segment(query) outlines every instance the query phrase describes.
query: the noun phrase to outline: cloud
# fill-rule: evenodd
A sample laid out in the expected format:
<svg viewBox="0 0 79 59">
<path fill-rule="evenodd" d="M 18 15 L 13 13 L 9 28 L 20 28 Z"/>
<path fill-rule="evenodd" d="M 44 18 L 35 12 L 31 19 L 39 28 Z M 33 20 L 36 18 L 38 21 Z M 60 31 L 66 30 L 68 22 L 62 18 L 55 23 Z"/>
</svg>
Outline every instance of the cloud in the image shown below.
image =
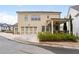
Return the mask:
<svg viewBox="0 0 79 59">
<path fill-rule="evenodd" d="M 4 12 L 0 12 L 0 23 L 4 23 L 11 24 L 15 24 L 17 21 L 17 17 Z"/>
</svg>

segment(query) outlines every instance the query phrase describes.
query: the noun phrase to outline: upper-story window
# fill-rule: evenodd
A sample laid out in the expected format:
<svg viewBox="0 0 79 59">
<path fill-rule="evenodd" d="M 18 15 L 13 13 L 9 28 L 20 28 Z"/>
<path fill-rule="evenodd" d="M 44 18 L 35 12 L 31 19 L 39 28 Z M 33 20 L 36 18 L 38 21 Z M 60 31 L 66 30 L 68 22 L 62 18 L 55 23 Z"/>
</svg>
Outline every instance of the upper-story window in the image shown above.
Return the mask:
<svg viewBox="0 0 79 59">
<path fill-rule="evenodd" d="M 40 16 L 33 16 L 32 15 L 31 20 L 40 20 L 41 19 Z"/>
<path fill-rule="evenodd" d="M 24 19 L 27 20 L 28 20 L 28 16 L 25 16 Z"/>
</svg>

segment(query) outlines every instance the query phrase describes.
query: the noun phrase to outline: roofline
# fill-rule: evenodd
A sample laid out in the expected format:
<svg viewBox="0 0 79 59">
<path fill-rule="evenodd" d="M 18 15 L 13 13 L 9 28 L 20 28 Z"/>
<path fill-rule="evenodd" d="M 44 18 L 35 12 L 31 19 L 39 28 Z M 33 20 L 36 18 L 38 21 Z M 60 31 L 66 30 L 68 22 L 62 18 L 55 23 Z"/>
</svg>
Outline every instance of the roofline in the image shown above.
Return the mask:
<svg viewBox="0 0 79 59">
<path fill-rule="evenodd" d="M 70 20 L 67 18 L 51 18 L 51 20 L 57 19 L 58 20 Z"/>
<path fill-rule="evenodd" d="M 72 8 L 76 6 L 79 6 L 79 5 L 73 5 L 69 8 Z"/>
<path fill-rule="evenodd" d="M 79 6 L 79 5 L 74 5 L 69 8 L 73 8 L 75 10 L 79 12 L 79 11 L 74 8 L 75 6 Z"/>
<path fill-rule="evenodd" d="M 60 13 L 62 12 L 50 11 L 16 11 L 16 13 Z"/>
</svg>

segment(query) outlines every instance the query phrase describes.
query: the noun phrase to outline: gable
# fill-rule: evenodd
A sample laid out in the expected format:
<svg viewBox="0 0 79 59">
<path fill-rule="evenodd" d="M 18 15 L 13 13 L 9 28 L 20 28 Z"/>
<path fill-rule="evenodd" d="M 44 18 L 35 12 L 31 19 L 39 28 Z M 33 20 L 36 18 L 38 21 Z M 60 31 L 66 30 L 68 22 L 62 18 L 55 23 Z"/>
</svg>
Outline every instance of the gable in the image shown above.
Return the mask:
<svg viewBox="0 0 79 59">
<path fill-rule="evenodd" d="M 75 6 L 70 7 L 78 11 L 79 13 L 79 5 L 75 5 Z"/>
<path fill-rule="evenodd" d="M 70 8 L 67 16 L 68 18 L 70 14 L 73 18 L 75 18 L 75 17 L 79 12 L 76 10 L 72 8 Z"/>
</svg>

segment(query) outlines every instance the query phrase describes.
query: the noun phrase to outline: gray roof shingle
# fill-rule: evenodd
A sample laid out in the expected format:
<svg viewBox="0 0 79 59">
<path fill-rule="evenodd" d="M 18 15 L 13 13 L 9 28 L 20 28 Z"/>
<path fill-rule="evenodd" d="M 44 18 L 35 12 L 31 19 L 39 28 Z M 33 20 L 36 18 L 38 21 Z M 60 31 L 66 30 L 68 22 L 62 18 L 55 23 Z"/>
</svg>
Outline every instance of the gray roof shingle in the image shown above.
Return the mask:
<svg viewBox="0 0 79 59">
<path fill-rule="evenodd" d="M 70 7 L 74 9 L 78 11 L 79 11 L 79 5 L 75 5 L 75 6 Z"/>
</svg>

